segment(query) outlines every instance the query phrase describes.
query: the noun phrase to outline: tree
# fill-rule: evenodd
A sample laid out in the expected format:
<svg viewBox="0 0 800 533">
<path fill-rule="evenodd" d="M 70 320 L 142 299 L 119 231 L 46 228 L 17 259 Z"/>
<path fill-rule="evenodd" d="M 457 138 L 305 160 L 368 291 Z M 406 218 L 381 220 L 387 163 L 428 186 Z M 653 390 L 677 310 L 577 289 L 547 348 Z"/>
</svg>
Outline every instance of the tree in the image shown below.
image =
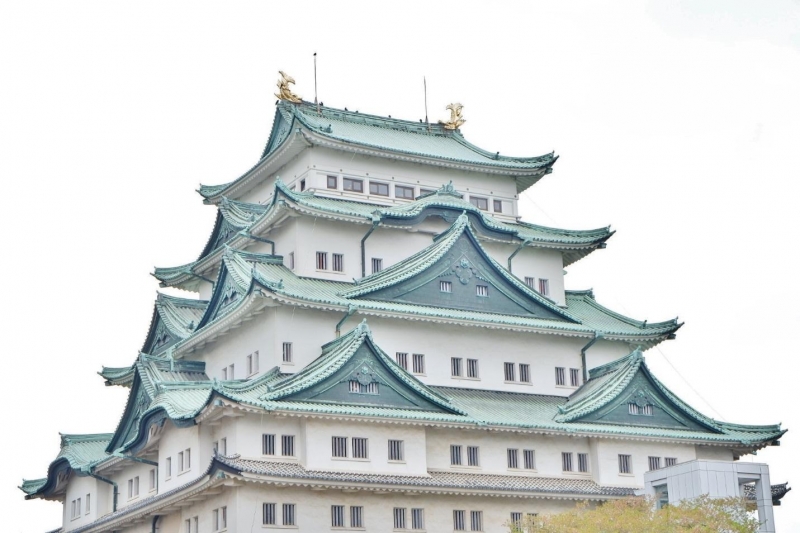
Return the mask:
<svg viewBox="0 0 800 533">
<path fill-rule="evenodd" d="M 737 533 L 755 533 L 758 529 L 758 521 L 749 514 L 744 500 L 736 498 L 716 499 L 703 496 L 657 510 L 652 498 L 630 498 L 610 501 L 595 507 L 586 502 L 567 512 L 537 516 L 527 516 L 518 524 L 508 524 L 512 533 Z"/>
</svg>

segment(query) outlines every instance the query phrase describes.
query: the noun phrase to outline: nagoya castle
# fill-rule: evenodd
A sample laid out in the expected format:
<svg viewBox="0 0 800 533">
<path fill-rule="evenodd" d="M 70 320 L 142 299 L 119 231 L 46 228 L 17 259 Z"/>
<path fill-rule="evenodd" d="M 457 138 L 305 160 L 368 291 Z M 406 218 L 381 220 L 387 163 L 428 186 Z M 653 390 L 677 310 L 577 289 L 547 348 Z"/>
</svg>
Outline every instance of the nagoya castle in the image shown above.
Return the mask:
<svg viewBox="0 0 800 533">
<path fill-rule="evenodd" d="M 601 293 L 565 289 L 564 268 L 605 247 L 613 232 L 609 229 L 567 230 L 520 221 L 519 196 L 552 171 L 558 156 L 508 157 L 476 147 L 462 136 L 462 105 L 450 104 L 448 119 L 435 123 L 381 117 L 309 103 L 291 92 L 292 78 L 282 73 L 271 133 L 258 163 L 234 181 L 198 188 L 204 202 L 218 211 L 208 242 L 194 261 L 153 271 L 162 287 L 181 289 L 194 298 L 158 294 L 145 342 L 127 367 L 101 369 L 106 385 L 128 388 L 128 399 L 116 428 L 100 434 L 63 434 L 45 476 L 21 483 L 26 497 L 59 501 L 64 507 L 60 532 L 191 533 L 273 531 L 458 531 L 505 532 L 528 515 L 565 511 L 584 501 L 594 503 L 649 493 L 661 504 L 684 498 L 687 484 L 674 481 L 689 471 L 711 473 L 706 494 L 731 486 L 756 502 L 764 531 L 774 531 L 772 509 L 789 487 L 770 484 L 768 466 L 736 460 L 778 442 L 786 430 L 777 425 L 742 425 L 710 419 L 673 394 L 647 367 L 647 351 L 675 336 L 682 323 L 638 321 L 604 306 Z"/>
</svg>

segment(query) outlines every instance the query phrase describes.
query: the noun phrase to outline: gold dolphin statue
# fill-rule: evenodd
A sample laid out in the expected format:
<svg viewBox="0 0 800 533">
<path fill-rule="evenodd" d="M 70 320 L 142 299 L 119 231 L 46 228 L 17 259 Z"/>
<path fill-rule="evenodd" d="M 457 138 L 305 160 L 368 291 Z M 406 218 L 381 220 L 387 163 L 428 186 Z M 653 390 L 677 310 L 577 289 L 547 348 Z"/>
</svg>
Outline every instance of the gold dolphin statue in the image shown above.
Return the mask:
<svg viewBox="0 0 800 533">
<path fill-rule="evenodd" d="M 283 71 L 279 71 L 281 78 L 277 81 L 277 85 L 279 92 L 275 94 L 277 98 L 295 103 L 300 103 L 303 99 L 291 91 L 290 86 L 291 85 L 295 84 L 295 80 L 284 72 Z"/>
<path fill-rule="evenodd" d="M 445 129 L 452 130 L 456 130 L 467 121 L 462 117 L 461 112 L 464 106 L 459 103 L 452 103 L 445 107 L 450 111 L 450 120 L 445 122 L 440 120 L 439 123 L 443 125 Z"/>
</svg>

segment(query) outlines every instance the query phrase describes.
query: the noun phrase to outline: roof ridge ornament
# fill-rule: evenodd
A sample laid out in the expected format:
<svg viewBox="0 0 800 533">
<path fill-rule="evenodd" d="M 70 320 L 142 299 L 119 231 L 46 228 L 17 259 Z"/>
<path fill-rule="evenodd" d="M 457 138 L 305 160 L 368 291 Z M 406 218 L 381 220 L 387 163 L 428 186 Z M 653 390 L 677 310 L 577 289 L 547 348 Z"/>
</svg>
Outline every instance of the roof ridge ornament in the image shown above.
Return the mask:
<svg viewBox="0 0 800 533">
<path fill-rule="evenodd" d="M 280 77 L 282 78 L 278 80 L 277 85 L 279 92 L 275 94 L 276 98 L 294 103 L 298 103 L 302 102 L 302 98 L 292 92 L 290 85 L 295 84 L 295 80 L 284 72 L 279 70 Z"/>
<path fill-rule="evenodd" d="M 451 103 L 444 108 L 450 111 L 450 121 L 444 121 L 440 120 L 439 123 L 443 125 L 444 129 L 449 130 L 456 130 L 467 121 L 462 117 L 461 112 L 464 106 L 460 103 Z"/>
</svg>

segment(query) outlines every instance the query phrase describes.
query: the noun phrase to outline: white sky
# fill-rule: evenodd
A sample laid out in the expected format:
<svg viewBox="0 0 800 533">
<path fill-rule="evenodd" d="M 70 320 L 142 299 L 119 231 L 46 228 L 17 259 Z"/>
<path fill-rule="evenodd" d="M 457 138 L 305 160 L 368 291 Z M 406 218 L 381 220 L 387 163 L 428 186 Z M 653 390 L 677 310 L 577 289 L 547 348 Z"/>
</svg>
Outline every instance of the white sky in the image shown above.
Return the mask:
<svg viewBox="0 0 800 533">
<path fill-rule="evenodd" d="M 800 133 L 800 7 L 799 1 L 563 2 L 542 3 L 382 2 L 309 4 L 253 2 L 0 2 L 0 171 L 6 198 L 0 214 L 7 240 L 0 273 L 5 282 L 2 316 L 6 411 L 0 442 L 3 531 L 43 531 L 61 525 L 60 504 L 24 500 L 17 487 L 23 477 L 42 477 L 58 450 L 58 433 L 113 432 L 123 408 L 127 391 L 103 386 L 96 370 L 131 363 L 147 332 L 157 285 L 149 271 L 194 260 L 207 240 L 215 214 L 194 191 L 198 183 L 219 184 L 237 177 L 257 160 L 268 136 L 274 111 L 274 85 L 279 68 L 296 77 L 296 93 L 313 100 L 312 52 L 318 51 L 319 95 L 326 105 L 415 120 L 423 117 L 422 76 L 427 76 L 430 119 L 444 118 L 447 102 L 464 103 L 464 135 L 479 146 L 508 155 L 536 155 L 554 150 L 561 156 L 553 173 L 523 195 L 522 210 L 527 221 L 580 229 L 612 224 L 618 231 L 608 246 L 569 268 L 568 288 L 594 288 L 599 301 L 633 317 L 655 321 L 678 316 L 687 322 L 674 340 L 646 353 L 649 366 L 675 391 L 705 413 L 740 423 L 782 423 L 791 430 L 779 446 L 755 457 L 770 463 L 773 481 L 800 484 L 798 382 L 796 375 L 798 189 Z M 799 494 L 790 493 L 776 512 L 778 530 L 800 530 Z"/>
</svg>

